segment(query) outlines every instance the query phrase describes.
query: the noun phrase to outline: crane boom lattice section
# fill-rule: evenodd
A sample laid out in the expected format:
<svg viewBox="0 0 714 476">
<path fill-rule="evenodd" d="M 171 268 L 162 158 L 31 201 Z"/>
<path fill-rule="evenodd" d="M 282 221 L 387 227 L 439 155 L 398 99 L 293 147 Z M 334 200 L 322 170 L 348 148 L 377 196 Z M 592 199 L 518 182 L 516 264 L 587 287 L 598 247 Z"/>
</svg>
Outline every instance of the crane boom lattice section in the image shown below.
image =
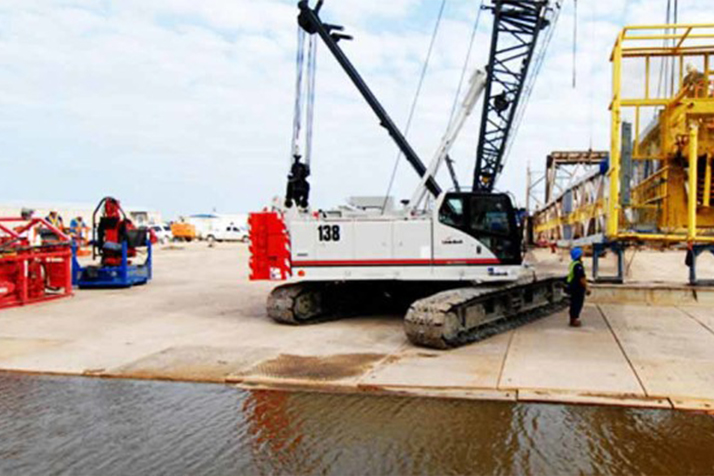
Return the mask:
<svg viewBox="0 0 714 476">
<path fill-rule="evenodd" d="M 493 10 L 494 20 L 488 69 L 489 79 L 486 89 L 474 175 L 474 190 L 492 191 L 501 169 L 510 134 L 521 98 L 540 32 L 549 24 L 547 16 L 549 2 L 545 0 L 496 0 L 489 8 Z"/>
</svg>

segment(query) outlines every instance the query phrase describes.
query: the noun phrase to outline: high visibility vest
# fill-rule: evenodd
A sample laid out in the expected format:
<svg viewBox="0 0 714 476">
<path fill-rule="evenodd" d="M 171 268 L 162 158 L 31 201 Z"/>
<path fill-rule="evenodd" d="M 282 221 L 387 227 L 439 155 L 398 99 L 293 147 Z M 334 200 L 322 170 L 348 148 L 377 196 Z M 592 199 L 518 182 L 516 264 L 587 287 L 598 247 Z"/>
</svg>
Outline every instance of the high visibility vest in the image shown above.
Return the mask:
<svg viewBox="0 0 714 476">
<path fill-rule="evenodd" d="M 575 267 L 577 264 L 581 264 L 582 266 L 582 262 L 579 258 L 578 260 L 574 260 L 570 262 L 569 272 L 566 280 L 567 284 L 571 284 L 574 280 L 574 275 Z"/>
<path fill-rule="evenodd" d="M 60 218 L 58 214 L 54 219 L 52 216 L 47 216 L 46 219 L 50 224 L 59 229 L 63 228 L 62 227 L 62 223 Z"/>
</svg>

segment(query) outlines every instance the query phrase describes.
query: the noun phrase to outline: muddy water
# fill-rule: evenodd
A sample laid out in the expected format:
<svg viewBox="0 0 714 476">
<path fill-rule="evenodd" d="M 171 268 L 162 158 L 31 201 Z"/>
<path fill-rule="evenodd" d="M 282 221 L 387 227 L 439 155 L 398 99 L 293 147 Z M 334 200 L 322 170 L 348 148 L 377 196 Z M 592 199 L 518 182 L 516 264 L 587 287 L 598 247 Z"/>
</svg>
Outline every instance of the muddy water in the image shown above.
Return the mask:
<svg viewBox="0 0 714 476">
<path fill-rule="evenodd" d="M 704 415 L 659 411 L 577 406 L 533 405 L 380 397 L 241 391 L 226 386 L 94 379 L 0 375 L 0 475 L 65 474 L 220 475 L 243 474 L 491 474 L 714 474 L 714 418 Z"/>
</svg>

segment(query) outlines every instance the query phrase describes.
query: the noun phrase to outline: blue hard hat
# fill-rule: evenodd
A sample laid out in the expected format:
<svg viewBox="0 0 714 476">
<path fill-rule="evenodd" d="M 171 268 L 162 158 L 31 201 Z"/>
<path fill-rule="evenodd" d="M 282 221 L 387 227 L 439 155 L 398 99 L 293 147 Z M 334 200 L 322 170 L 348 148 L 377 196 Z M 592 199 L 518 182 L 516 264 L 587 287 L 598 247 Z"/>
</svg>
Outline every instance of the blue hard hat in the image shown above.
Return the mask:
<svg viewBox="0 0 714 476">
<path fill-rule="evenodd" d="M 581 258 L 583 254 L 583 250 L 579 247 L 576 247 L 572 249 L 570 253 L 571 257 L 573 260 L 577 260 Z"/>
</svg>

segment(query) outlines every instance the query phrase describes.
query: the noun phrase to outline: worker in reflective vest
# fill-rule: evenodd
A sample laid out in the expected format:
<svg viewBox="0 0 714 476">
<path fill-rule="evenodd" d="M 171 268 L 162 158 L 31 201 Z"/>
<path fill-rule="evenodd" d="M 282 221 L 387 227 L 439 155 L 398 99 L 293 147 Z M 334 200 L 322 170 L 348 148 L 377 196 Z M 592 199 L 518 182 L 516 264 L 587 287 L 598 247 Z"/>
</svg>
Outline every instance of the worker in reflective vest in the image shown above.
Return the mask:
<svg viewBox="0 0 714 476">
<path fill-rule="evenodd" d="M 581 327 L 580 315 L 585 301 L 585 296 L 590 294 L 582 260 L 583 251 L 579 246 L 571 250 L 571 261 L 568 275 L 566 280 L 567 284 L 567 290 L 570 295 L 570 327 Z"/>
<path fill-rule="evenodd" d="M 83 220 L 82 216 L 78 216 L 70 221 L 70 233 L 74 240 L 78 244 L 82 242 L 83 238 L 83 234 L 85 226 Z"/>
<path fill-rule="evenodd" d="M 64 227 L 62 217 L 57 213 L 59 212 L 52 210 L 46 218 L 47 221 L 56 228 L 62 231 Z"/>
</svg>

